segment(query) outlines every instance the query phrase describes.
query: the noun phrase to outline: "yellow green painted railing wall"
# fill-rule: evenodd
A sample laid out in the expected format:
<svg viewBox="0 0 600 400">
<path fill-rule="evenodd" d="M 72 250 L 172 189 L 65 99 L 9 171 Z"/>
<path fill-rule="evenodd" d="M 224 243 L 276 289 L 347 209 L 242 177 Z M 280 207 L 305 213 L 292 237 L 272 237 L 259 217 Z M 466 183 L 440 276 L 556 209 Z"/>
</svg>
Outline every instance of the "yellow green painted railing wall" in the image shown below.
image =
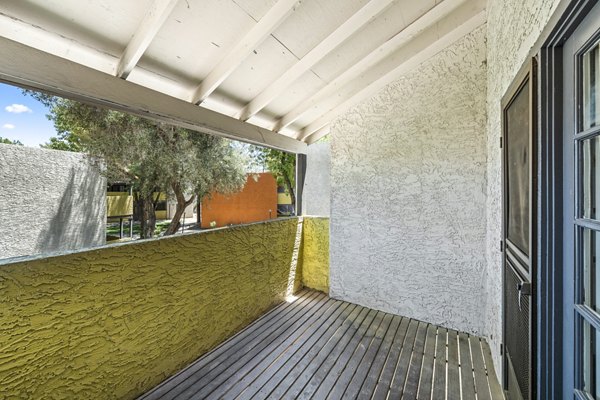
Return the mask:
<svg viewBox="0 0 600 400">
<path fill-rule="evenodd" d="M 0 265 L 0 383 L 3 395 L 9 398 L 58 398 L 131 399 L 151 388 L 244 327 L 283 299 L 290 289 L 299 289 L 303 277 L 308 285 L 323 280 L 311 278 L 315 262 L 322 247 L 315 247 L 297 218 L 280 220 L 175 237 L 116 245 L 59 256 Z M 303 220 L 306 230 L 316 232 L 315 224 L 308 218 Z M 303 272 L 303 259 L 313 266 Z M 290 274 L 296 266 L 296 275 Z"/>
<path fill-rule="evenodd" d="M 304 286 L 318 290 L 327 293 L 329 292 L 329 219 L 320 217 L 304 217 L 302 256 L 302 282 Z"/>
</svg>

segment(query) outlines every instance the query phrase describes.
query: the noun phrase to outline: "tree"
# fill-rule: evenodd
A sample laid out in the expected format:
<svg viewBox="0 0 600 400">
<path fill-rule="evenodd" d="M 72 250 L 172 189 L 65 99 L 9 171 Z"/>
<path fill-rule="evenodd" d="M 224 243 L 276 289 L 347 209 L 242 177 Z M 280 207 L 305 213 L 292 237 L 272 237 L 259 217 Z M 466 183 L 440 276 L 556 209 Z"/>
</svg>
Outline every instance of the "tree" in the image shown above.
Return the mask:
<svg viewBox="0 0 600 400">
<path fill-rule="evenodd" d="M 9 144 L 23 146 L 23 143 L 18 140 L 13 140 L 6 138 L 0 137 L 0 143 L 5 144 Z"/>
<path fill-rule="evenodd" d="M 269 148 L 254 146 L 251 151 L 257 163 L 261 164 L 269 171 L 273 174 L 277 181 L 277 184 L 283 186 L 288 194 L 290 195 L 293 209 L 295 210 L 296 206 L 295 189 L 296 158 L 295 154 L 285 152 Z"/>
<path fill-rule="evenodd" d="M 75 138 L 72 136 L 67 137 L 69 138 L 51 137 L 50 140 L 51 141 L 39 146 L 43 148 L 65 151 L 78 152 L 83 151 L 79 147 L 78 143 L 72 142 Z"/>
<path fill-rule="evenodd" d="M 244 161 L 239 152 L 235 151 L 230 141 L 219 137 L 204 134 L 179 128 L 169 127 L 172 129 L 158 129 L 162 158 L 161 164 L 166 167 L 165 178 L 170 190 L 177 202 L 175 213 L 170 225 L 165 232 L 165 235 L 170 235 L 176 232 L 180 226 L 179 222 L 186 208 L 193 203 L 196 198 L 200 204 L 203 198 L 213 192 L 226 193 L 236 192 L 242 189 L 245 182 Z"/>
<path fill-rule="evenodd" d="M 141 211 L 141 237 L 153 237 L 156 221 L 156 208 L 160 192 L 172 193 L 177 201 L 175 214 L 165 234 L 176 233 L 182 213 L 197 197 L 199 202 L 209 193 L 216 190 L 225 193 L 241 189 L 245 180 L 242 157 L 233 148 L 228 140 L 119 112 L 42 94 L 29 92 L 50 108 L 49 118 L 53 121 L 58 133 L 46 146 L 56 149 L 85 152 L 93 158 L 103 160 L 107 177 L 111 181 L 124 181 L 132 184 L 136 203 Z"/>
</svg>

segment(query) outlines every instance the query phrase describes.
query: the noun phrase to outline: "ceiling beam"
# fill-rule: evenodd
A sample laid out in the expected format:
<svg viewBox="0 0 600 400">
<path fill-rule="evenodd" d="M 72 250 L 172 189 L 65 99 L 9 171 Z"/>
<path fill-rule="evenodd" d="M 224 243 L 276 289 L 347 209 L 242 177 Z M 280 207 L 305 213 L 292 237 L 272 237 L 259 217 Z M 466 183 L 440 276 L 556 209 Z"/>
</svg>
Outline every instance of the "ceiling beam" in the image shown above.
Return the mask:
<svg viewBox="0 0 600 400">
<path fill-rule="evenodd" d="M 148 9 L 143 19 L 129 42 L 120 58 L 117 66 L 115 76 L 126 79 L 138 62 L 176 5 L 179 0 L 155 0 Z"/>
<path fill-rule="evenodd" d="M 15 17 L 4 14 L 0 12 L 0 36 L 46 52 L 78 63 L 109 74 L 113 73 L 117 58 L 88 45 L 76 40 L 45 29 L 39 26 L 35 26 Z"/>
<path fill-rule="evenodd" d="M 265 107 L 282 93 L 287 88 L 317 63 L 347 39 L 357 32 L 361 28 L 388 7 L 394 0 L 371 0 L 357 12 L 353 15 L 289 69 L 247 104 L 241 113 L 240 119 L 246 121 Z"/>
<path fill-rule="evenodd" d="M 52 31 L 38 25 L 33 25 L 15 17 L 0 13 L 0 36 L 39 50 L 43 51 L 114 76 L 115 70 L 120 58 L 104 50 L 82 42 L 76 38 L 72 38 Z M 136 82 L 143 85 L 187 101 L 189 97 L 189 86 L 175 80 L 167 79 L 162 75 L 146 69 L 137 68 Z M 242 108 L 243 104 L 236 106 L 236 111 Z"/>
<path fill-rule="evenodd" d="M 274 127 L 274 131 L 280 131 L 294 122 L 322 100 L 333 95 L 341 88 L 345 86 L 373 66 L 379 62 L 392 54 L 411 40 L 421 32 L 428 28 L 447 15 L 466 0 L 445 0 L 434 7 L 407 26 L 348 69 L 320 90 L 302 102 L 278 121 Z"/>
<path fill-rule="evenodd" d="M 357 104 L 371 97 L 388 84 L 396 80 L 446 48 L 486 22 L 486 11 L 481 11 L 467 19 L 463 20 L 461 24 L 427 45 L 410 57 L 405 58 L 395 57 L 386 60 L 371 71 L 370 75 L 356 81 L 359 90 L 353 90 L 342 98 L 342 102 L 305 127 L 297 138 L 308 143 L 315 143 L 324 133 L 320 130 L 338 116 L 344 113 Z M 388 64 L 394 62 L 396 58 L 400 58 L 401 62 L 391 69 Z M 384 72 L 385 68 L 389 72 Z"/>
<path fill-rule="evenodd" d="M 191 98 L 191 102 L 195 104 L 199 104 L 207 98 L 247 57 L 250 53 L 266 39 L 287 17 L 294 9 L 299 0 L 279 0 L 235 46 L 217 65 L 207 76 L 197 88 Z"/>
<path fill-rule="evenodd" d="M 330 125 L 325 125 L 325 126 L 321 128 L 308 137 L 306 138 L 305 142 L 309 145 L 311 145 L 330 133 Z"/>
<path fill-rule="evenodd" d="M 9 83 L 28 88 L 43 91 L 60 96 L 133 114 L 200 132 L 207 133 L 296 153 L 306 153 L 306 144 L 293 139 L 192 104 L 184 100 L 178 99 L 136 84 L 11 40 L 0 36 L 0 80 Z"/>
</svg>

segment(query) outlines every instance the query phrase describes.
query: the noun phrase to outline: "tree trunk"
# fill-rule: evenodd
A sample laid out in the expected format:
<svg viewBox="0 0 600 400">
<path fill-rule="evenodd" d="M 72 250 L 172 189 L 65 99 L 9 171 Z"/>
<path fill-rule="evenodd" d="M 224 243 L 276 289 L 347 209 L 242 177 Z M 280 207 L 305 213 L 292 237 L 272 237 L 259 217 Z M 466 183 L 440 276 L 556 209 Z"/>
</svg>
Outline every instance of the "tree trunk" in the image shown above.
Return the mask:
<svg viewBox="0 0 600 400">
<path fill-rule="evenodd" d="M 197 224 L 198 228 L 201 228 L 202 222 L 202 201 L 200 197 L 198 195 L 197 197 Z"/>
<path fill-rule="evenodd" d="M 183 192 L 178 184 L 173 184 L 172 188 L 176 198 L 177 202 L 175 213 L 171 221 L 169 226 L 163 235 L 166 236 L 171 235 L 176 233 L 180 227 L 180 220 L 186 209 L 194 200 L 195 196 L 193 195 L 188 199 L 186 200 Z"/>
<path fill-rule="evenodd" d="M 140 225 L 140 237 L 144 239 L 145 238 L 149 238 L 153 237 L 154 230 L 151 228 L 149 218 L 150 220 L 150 215 L 149 210 L 152 204 L 148 197 L 145 196 L 140 198 L 140 208 L 141 212 Z"/>
<path fill-rule="evenodd" d="M 136 206 L 137 218 L 139 219 L 140 223 L 140 237 L 144 239 L 144 233 L 146 230 L 146 226 L 147 222 L 145 216 L 145 199 L 136 192 L 134 195 L 135 203 L 136 201 Z"/>
<path fill-rule="evenodd" d="M 149 196 L 151 202 L 150 205 L 148 212 L 148 228 L 151 232 L 150 237 L 154 237 L 156 226 L 156 210 L 160 197 L 160 191 L 159 193 L 157 188 L 156 190 L 155 188 L 156 195 L 153 199 L 152 195 Z"/>
<path fill-rule="evenodd" d="M 142 196 L 136 195 L 136 200 L 138 207 L 140 211 L 140 238 L 153 238 L 156 225 L 156 216 L 155 212 L 156 204 L 157 203 L 151 194 L 146 196 Z"/>
<path fill-rule="evenodd" d="M 284 173 L 283 175 L 286 187 L 290 195 L 292 207 L 295 216 L 296 214 L 297 216 L 296 209 L 296 201 L 294 188 L 289 177 Z"/>
</svg>

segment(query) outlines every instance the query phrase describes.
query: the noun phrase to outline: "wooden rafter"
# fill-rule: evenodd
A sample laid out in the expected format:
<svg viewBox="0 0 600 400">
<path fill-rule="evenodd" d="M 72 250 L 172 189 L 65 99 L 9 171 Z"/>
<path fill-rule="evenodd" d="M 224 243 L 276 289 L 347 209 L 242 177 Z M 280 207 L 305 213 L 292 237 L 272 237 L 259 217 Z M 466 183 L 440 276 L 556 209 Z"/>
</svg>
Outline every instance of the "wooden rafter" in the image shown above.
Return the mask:
<svg viewBox="0 0 600 400">
<path fill-rule="evenodd" d="M 448 14 L 466 0 L 445 0 L 437 5 L 417 19 L 370 53 L 320 90 L 312 95 L 281 118 L 275 125 L 274 130 L 279 131 L 290 125 L 324 99 L 335 94 L 340 88 L 344 87 L 378 63 L 405 45 L 421 32 L 428 28 Z"/>
<path fill-rule="evenodd" d="M 133 69 L 148 47 L 163 24 L 171 13 L 178 0 L 155 0 L 148 9 L 142 21 L 124 51 L 120 59 L 116 69 L 116 76 L 125 79 Z"/>
<path fill-rule="evenodd" d="M 195 90 L 191 100 L 192 103 L 198 104 L 205 100 L 247 57 L 250 53 L 268 37 L 288 16 L 294 9 L 299 0 L 279 0 L 255 26 L 242 38 L 238 41 L 236 45 L 219 63 L 207 76 Z"/>
<path fill-rule="evenodd" d="M 347 39 L 357 32 L 363 26 L 374 18 L 389 6 L 395 0 L 371 0 L 308 53 L 294 65 L 265 89 L 261 93 L 248 103 L 242 112 L 240 119 L 245 121 L 256 114 L 282 93 L 288 87 L 312 67 Z"/>
</svg>

